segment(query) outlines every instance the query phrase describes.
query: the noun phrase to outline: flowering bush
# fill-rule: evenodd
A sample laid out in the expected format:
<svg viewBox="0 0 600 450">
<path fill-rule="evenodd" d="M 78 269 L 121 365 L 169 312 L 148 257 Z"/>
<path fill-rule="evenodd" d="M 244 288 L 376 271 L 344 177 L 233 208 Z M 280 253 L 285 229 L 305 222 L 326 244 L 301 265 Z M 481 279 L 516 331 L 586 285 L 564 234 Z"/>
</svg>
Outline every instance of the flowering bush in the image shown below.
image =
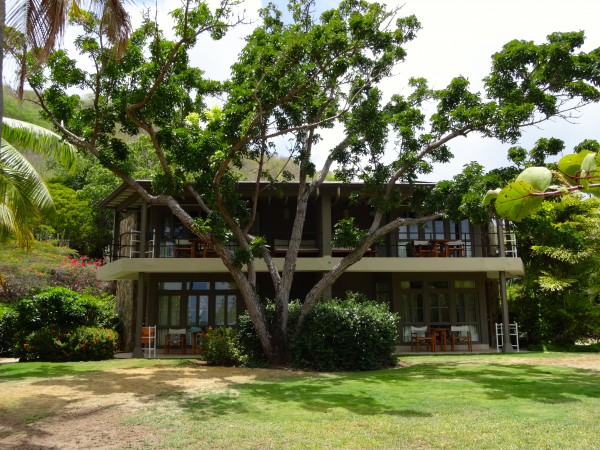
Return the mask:
<svg viewBox="0 0 600 450">
<path fill-rule="evenodd" d="M 13 354 L 26 360 L 36 359 L 54 361 L 97 359 L 113 358 L 114 353 L 114 343 L 118 342 L 118 334 L 113 330 L 97 331 L 107 328 L 116 328 L 119 323 L 114 307 L 114 297 L 108 295 L 96 296 L 74 292 L 68 289 L 54 287 L 22 299 L 12 305 L 12 313 L 5 316 L 14 333 L 12 337 Z"/>
<path fill-rule="evenodd" d="M 110 282 L 103 282 L 97 279 L 97 272 L 102 264 L 102 259 L 91 259 L 86 256 L 82 256 L 78 258 L 72 257 L 65 258 L 61 263 L 60 266 L 52 271 L 52 285 L 64 287 L 77 292 L 88 292 L 92 294 L 98 294 L 109 291 L 112 285 Z"/>
<path fill-rule="evenodd" d="M 104 328 L 86 327 L 80 327 L 70 330 L 65 330 L 56 328 L 46 327 L 28 334 L 23 341 L 18 343 L 15 354 L 25 360 L 30 361 L 35 360 L 59 362 L 112 359 L 117 348 L 118 334 L 113 330 Z"/>
<path fill-rule="evenodd" d="M 232 366 L 241 364 L 241 354 L 239 350 L 236 332 L 233 328 L 225 327 L 213 328 L 209 327 L 203 337 L 202 345 L 204 357 L 209 365 L 228 366 Z"/>
</svg>

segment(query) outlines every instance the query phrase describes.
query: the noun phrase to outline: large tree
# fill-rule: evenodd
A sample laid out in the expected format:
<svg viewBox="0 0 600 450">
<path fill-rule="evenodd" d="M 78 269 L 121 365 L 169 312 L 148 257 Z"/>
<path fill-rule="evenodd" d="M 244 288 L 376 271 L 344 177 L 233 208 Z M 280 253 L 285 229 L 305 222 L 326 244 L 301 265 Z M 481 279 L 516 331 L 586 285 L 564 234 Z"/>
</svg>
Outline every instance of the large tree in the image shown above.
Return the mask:
<svg viewBox="0 0 600 450">
<path fill-rule="evenodd" d="M 149 18 L 133 35 L 121 61 L 116 62 L 97 34 L 98 19 L 91 15 L 80 21 L 87 32 L 76 41 L 80 55 L 76 61 L 60 50 L 49 57 L 49 72 L 38 71 L 28 78 L 49 118 L 66 140 L 94 155 L 150 204 L 168 206 L 184 225 L 216 251 L 237 284 L 266 354 L 273 363 L 285 361 L 288 335 L 288 302 L 310 194 L 333 172 L 339 180 L 362 180 L 374 214 L 370 228 L 351 233 L 345 243 L 355 248 L 312 287 L 304 299 L 299 321 L 303 321 L 325 291 L 377 240 L 404 225 L 420 223 L 440 216 L 442 210 L 428 211 L 411 220 L 386 214 L 401 203 L 397 183 L 412 181 L 431 170 L 431 162 L 448 161 L 452 156 L 446 144 L 454 139 L 476 133 L 508 142 L 518 139 L 523 127 L 568 114 L 574 108 L 600 99 L 598 66 L 599 52 L 578 52 L 585 39 L 583 32 L 552 33 L 544 44 L 514 40 L 493 56 L 491 73 L 485 80 L 486 93 L 470 92 L 468 79 L 458 76 L 444 89 L 432 90 L 424 79 L 411 79 L 409 95 L 395 95 L 385 104 L 379 85 L 406 56 L 403 45 L 414 38 L 420 26 L 415 17 L 398 17 L 399 10 L 388 10 L 385 5 L 356 0 L 347 0 L 316 17 L 312 0 L 291 0 L 289 22 L 272 4 L 261 11 L 261 24 L 249 35 L 227 82 L 217 84 L 191 65 L 188 52 L 203 32 L 219 40 L 236 20 L 231 16 L 229 0 L 224 0 L 214 12 L 204 3 L 190 0 L 173 12 L 175 40 L 168 40 Z M 278 271 L 262 237 L 251 235 L 258 199 L 260 181 L 274 179 L 263 164 L 286 138 L 291 156 L 298 166 L 298 198 L 289 246 L 282 272 Z M 149 137 L 161 167 L 154 177 L 153 195 L 132 178 L 128 144 L 114 135 L 117 130 L 134 135 L 145 132 Z M 267 327 L 256 287 L 255 258 L 264 259 L 274 286 L 276 311 L 274 328 Z M 236 191 L 237 169 L 247 160 L 257 161 L 255 196 L 241 200 Z M 202 218 L 192 218 L 176 200 L 183 192 L 193 197 L 203 212 Z M 338 143 L 323 150 L 322 132 L 335 127 L 341 134 Z M 73 86 L 92 92 L 90 102 L 68 93 Z M 216 96 L 224 99 L 221 107 L 207 110 L 207 100 Z M 80 59 L 88 57 L 96 70 L 89 73 L 80 67 Z M 316 167 L 314 161 L 317 150 L 327 154 L 324 165 Z M 428 119 L 423 107 L 432 101 L 436 110 Z M 225 244 L 235 240 L 239 249 L 232 253 Z"/>
</svg>

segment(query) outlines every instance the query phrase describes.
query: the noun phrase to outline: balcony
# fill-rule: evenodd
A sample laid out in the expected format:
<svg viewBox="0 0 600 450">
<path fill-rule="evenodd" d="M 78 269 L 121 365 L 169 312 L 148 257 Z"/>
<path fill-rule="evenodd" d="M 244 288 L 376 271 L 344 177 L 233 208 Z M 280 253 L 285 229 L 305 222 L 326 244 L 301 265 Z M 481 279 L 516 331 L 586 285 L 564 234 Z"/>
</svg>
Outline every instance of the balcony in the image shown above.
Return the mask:
<svg viewBox="0 0 600 450">
<path fill-rule="evenodd" d="M 365 253 L 364 257 L 393 258 L 467 258 L 482 257 L 487 258 L 500 256 L 497 235 L 493 233 L 477 233 L 453 240 L 441 239 L 418 239 L 399 241 L 393 244 L 389 243 L 375 245 Z M 119 244 L 114 248 L 105 248 L 105 260 L 112 261 L 124 258 L 217 258 L 216 253 L 199 239 L 190 237 L 178 239 L 172 238 L 158 239 L 153 236 L 145 241 L 141 240 L 139 231 L 130 231 L 120 235 Z M 350 253 L 353 249 L 345 248 L 330 248 L 328 252 L 322 250 L 316 239 L 302 239 L 298 254 L 299 258 L 329 256 L 340 259 Z M 285 257 L 289 244 L 289 240 L 276 238 L 270 240 L 271 253 L 275 257 Z M 517 247 L 514 233 L 504 233 L 505 257 L 517 257 Z M 234 250 L 236 246 L 232 244 L 230 249 Z"/>
</svg>

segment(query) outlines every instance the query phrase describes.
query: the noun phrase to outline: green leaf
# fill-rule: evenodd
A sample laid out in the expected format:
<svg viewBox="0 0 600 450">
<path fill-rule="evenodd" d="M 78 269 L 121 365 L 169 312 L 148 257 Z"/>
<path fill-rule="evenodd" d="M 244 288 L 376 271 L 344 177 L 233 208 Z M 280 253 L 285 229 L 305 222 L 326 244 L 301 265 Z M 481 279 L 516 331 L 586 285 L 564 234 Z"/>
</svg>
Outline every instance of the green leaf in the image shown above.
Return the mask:
<svg viewBox="0 0 600 450">
<path fill-rule="evenodd" d="M 494 190 L 488 190 L 482 202 L 483 206 L 488 206 L 491 202 L 492 200 L 496 199 L 501 191 L 501 190 L 502 189 L 498 188 Z"/>
<path fill-rule="evenodd" d="M 543 192 L 549 187 L 552 179 L 552 172 L 548 169 L 544 167 L 531 167 L 524 170 L 516 179 L 516 181 L 523 181 L 527 183 L 531 186 L 538 191 Z"/>
<path fill-rule="evenodd" d="M 543 196 L 535 195 L 538 191 L 528 183 L 524 181 L 516 181 L 506 186 L 498 195 L 496 202 L 496 211 L 500 216 L 516 222 L 520 221 L 542 205 L 543 200 Z"/>
<path fill-rule="evenodd" d="M 596 161 L 596 154 L 592 153 L 585 155 L 581 165 L 581 169 L 587 172 L 591 172 L 595 171 L 597 166 Z"/>
<path fill-rule="evenodd" d="M 558 169 L 562 172 L 569 177 L 573 178 L 577 178 L 578 174 L 581 169 L 583 161 L 586 156 L 592 152 L 585 150 L 575 154 L 570 154 L 565 156 L 559 160 L 558 165 Z"/>
</svg>

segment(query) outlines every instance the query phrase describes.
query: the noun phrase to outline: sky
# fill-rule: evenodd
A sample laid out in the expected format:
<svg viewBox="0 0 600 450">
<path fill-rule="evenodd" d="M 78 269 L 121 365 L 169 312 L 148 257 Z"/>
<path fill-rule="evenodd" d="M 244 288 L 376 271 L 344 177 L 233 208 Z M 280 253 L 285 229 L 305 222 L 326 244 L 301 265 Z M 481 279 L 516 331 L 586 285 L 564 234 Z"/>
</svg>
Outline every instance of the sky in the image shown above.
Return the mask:
<svg viewBox="0 0 600 450">
<path fill-rule="evenodd" d="M 474 90 L 482 90 L 482 79 L 489 71 L 492 54 L 500 50 L 504 44 L 513 39 L 532 40 L 537 43 L 544 42 L 547 35 L 555 31 L 586 31 L 587 40 L 582 50 L 587 51 L 600 46 L 600 2 L 593 0 L 505 0 L 501 1 L 479 0 L 389 0 L 388 7 L 401 6 L 400 15 L 415 14 L 423 26 L 415 40 L 406 45 L 408 53 L 406 61 L 397 67 L 396 75 L 383 84 L 384 93 L 390 96 L 395 93 L 408 94 L 406 81 L 413 76 L 424 76 L 433 88 L 443 88 L 455 76 L 462 75 L 469 79 Z M 450 178 L 461 171 L 464 164 L 477 159 L 487 170 L 507 165 L 506 152 L 510 145 L 471 135 L 455 140 L 450 147 L 455 156 L 452 162 L 437 166 L 423 181 L 434 181 Z M 570 123 L 554 120 L 528 130 L 517 144 L 529 149 L 539 137 L 556 137 L 566 142 L 565 153 L 570 153 L 574 145 L 587 138 L 600 140 L 600 105 L 590 105 L 580 110 L 580 117 Z M 202 38 L 191 54 L 191 61 L 213 78 L 225 79 L 233 62 L 244 44 L 243 37 L 253 29 L 253 25 L 233 29 L 223 40 L 217 42 Z M 180 3 L 172 0 L 155 0 L 148 2 L 139 0 L 128 6 L 135 26 L 140 22 L 138 11 L 146 5 L 158 7 L 161 26 L 168 28 L 170 21 L 166 12 Z M 266 0 L 246 0 L 243 5 L 247 19 L 257 21 L 257 9 L 266 4 Z M 339 140 L 335 130 L 325 137 L 324 146 L 330 142 L 335 145 Z M 336 5 L 332 0 L 317 0 L 318 8 L 326 9 Z M 74 30 L 69 30 L 65 37 L 66 46 L 75 38 Z M 322 154 L 317 157 L 317 168 L 326 156 Z M 283 8 L 284 2 L 275 0 Z"/>
</svg>

